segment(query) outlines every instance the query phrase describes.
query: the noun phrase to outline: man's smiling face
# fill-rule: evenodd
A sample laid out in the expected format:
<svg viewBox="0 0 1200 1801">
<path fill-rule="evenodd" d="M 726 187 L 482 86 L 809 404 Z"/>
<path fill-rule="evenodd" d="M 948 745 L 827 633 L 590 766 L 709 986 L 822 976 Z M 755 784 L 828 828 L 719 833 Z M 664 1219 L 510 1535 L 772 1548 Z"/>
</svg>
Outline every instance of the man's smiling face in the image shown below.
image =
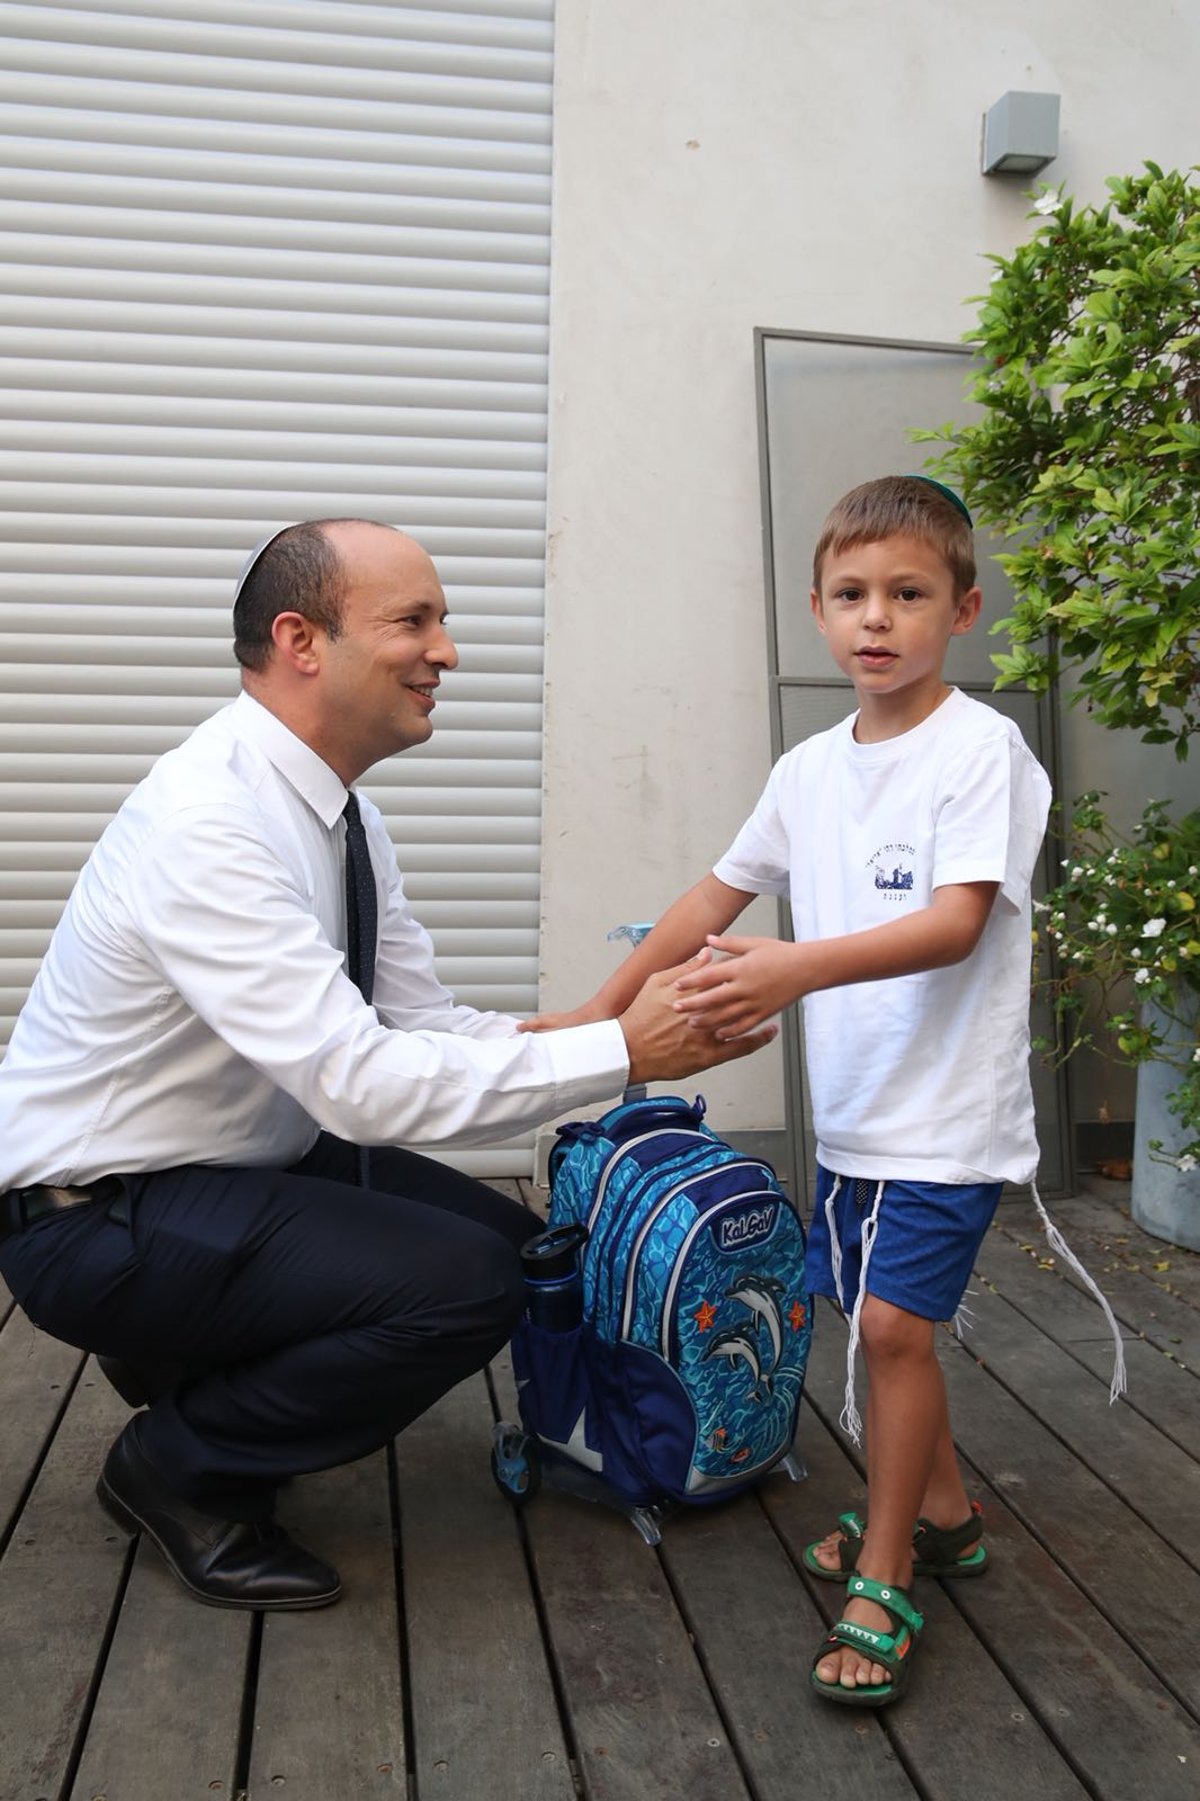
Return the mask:
<svg viewBox="0 0 1200 1801">
<path fill-rule="evenodd" d="M 442 673 L 457 666 L 457 651 L 446 629 L 445 595 L 431 559 L 413 540 L 390 528 L 359 522 L 339 522 L 325 528 L 342 564 L 344 581 L 341 629 L 336 637 L 324 637 L 321 674 L 324 716 L 340 752 L 335 767 L 343 764 L 362 769 L 430 738 L 435 695 Z"/>
</svg>

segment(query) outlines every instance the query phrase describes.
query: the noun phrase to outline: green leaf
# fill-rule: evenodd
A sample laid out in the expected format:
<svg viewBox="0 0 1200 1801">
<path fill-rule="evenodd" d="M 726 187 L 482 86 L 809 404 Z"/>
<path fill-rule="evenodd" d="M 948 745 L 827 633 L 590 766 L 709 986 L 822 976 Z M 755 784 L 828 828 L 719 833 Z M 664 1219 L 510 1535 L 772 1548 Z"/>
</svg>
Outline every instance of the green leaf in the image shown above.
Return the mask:
<svg viewBox="0 0 1200 1801">
<path fill-rule="evenodd" d="M 980 359 L 969 383 L 980 410 L 970 423 L 919 435 L 943 446 L 937 474 L 966 493 L 979 522 L 1006 543 L 998 559 L 1013 588 L 1008 614 L 994 627 L 1002 643 L 995 661 L 1000 684 L 1027 683 L 1041 691 L 1060 668 L 1076 671 L 1076 693 L 1101 725 L 1171 743 L 1181 758 L 1200 723 L 1200 589 L 1196 525 L 1200 504 L 1200 189 L 1197 169 L 1165 172 L 1148 163 L 1137 174 L 1112 177 L 1104 206 L 1079 205 L 1060 189 L 1052 216 L 1033 215 L 1026 240 L 1007 257 L 989 257 L 994 275 L 986 294 L 975 299 L 976 327 L 965 335 Z M 1057 634 L 1051 653 L 1041 641 L 1051 624 Z"/>
</svg>

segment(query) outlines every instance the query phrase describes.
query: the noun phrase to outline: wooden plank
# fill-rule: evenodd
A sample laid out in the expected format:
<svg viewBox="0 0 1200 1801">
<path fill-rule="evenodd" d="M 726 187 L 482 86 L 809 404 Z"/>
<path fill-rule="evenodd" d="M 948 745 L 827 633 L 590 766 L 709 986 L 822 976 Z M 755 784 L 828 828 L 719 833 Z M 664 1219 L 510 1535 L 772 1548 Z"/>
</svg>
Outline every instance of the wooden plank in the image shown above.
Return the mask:
<svg viewBox="0 0 1200 1801">
<path fill-rule="evenodd" d="M 1200 1253 L 1179 1247 L 1144 1232 L 1133 1220 L 1127 1199 L 1121 1203 L 1089 1193 L 1055 1203 L 1053 1214 L 1069 1230 L 1086 1236 L 1096 1247 L 1118 1257 L 1126 1268 L 1142 1272 L 1153 1285 L 1183 1300 L 1194 1309 L 1200 1309 Z"/>
<path fill-rule="evenodd" d="M 1197 1622 L 1200 1618 L 1200 1578 L 1039 1421 L 950 1340 L 942 1358 L 958 1441 L 967 1457 L 1103 1613 L 1133 1643 L 1154 1673 L 1186 1706 L 1196 1707 Z"/>
<path fill-rule="evenodd" d="M 977 1267 L 978 1277 L 1000 1294 L 1036 1329 L 1051 1338 L 1107 1384 L 1111 1374 L 1112 1341 L 1096 1303 L 1076 1286 L 1063 1280 L 1057 1269 L 1045 1269 L 1003 1232 L 991 1232 L 982 1248 Z M 1185 1450 L 1192 1459 L 1200 1461 L 1200 1383 L 1195 1374 L 1145 1340 L 1128 1335 L 1129 1328 L 1122 1329 L 1128 1373 L 1127 1403 Z"/>
<path fill-rule="evenodd" d="M 328 1609 L 264 1615 L 248 1791 L 255 1801 L 280 1794 L 290 1801 L 348 1801 L 406 1793 L 405 1742 L 400 1677 L 392 1526 L 386 1456 L 382 1451 L 360 1462 L 300 1479 L 284 1491 L 278 1511 L 281 1522 L 320 1555 L 329 1557 L 343 1577 L 343 1599 Z"/>
<path fill-rule="evenodd" d="M 12 1527 L 15 1512 L 58 1420 L 71 1385 L 83 1361 L 83 1353 L 36 1330 L 21 1311 L 14 1307 L 0 1333 L 0 1413 L 5 1425 L 0 1437 L 0 1543 Z"/>
<path fill-rule="evenodd" d="M 1054 1215 L 1066 1229 L 1066 1238 L 1105 1294 L 1118 1320 L 1193 1370 L 1200 1370 L 1200 1314 L 1184 1299 L 1164 1287 L 1139 1267 L 1128 1267 L 1118 1247 L 1108 1237 L 1093 1243 L 1086 1230 L 1062 1215 L 1062 1204 L 1056 1204 Z M 996 1222 L 1010 1237 L 1042 1257 L 1050 1255 L 1043 1230 L 1031 1206 L 1021 1202 L 1000 1209 Z M 1087 1292 L 1072 1271 L 1065 1267 L 1061 1272 L 1064 1280 Z"/>
<path fill-rule="evenodd" d="M 1097 1801 L 1127 1801 L 1138 1795 L 1154 1801 L 1195 1801 L 1200 1763 L 1200 1729 L 1155 1678 L 1125 1639 L 1099 1614 L 1090 1600 L 1031 1538 L 997 1497 L 986 1497 L 988 1535 L 994 1563 L 985 1580 L 959 1582 L 953 1589 L 953 1600 L 1023 1692 L 1030 1711 L 1036 1708 L 1075 1763 Z M 1006 1767 L 985 1756 L 984 1791 L 999 1795 L 1012 1794 L 1011 1769 L 1019 1769 L 1022 1788 L 1041 1801 L 1037 1782 L 1027 1782 L 1023 1763 Z M 1190 1643 L 1194 1671 L 1197 1638 L 1193 1628 Z M 978 1783 L 959 1791 L 979 1795 Z"/>
<path fill-rule="evenodd" d="M 553 1648 L 571 1720 L 586 1791 L 593 1801 L 646 1801 L 649 1784 L 656 1801 L 736 1801 L 748 1795 L 719 1714 L 658 1559 L 620 1515 L 544 1490 L 530 1516 L 530 1536 Z"/>
<path fill-rule="evenodd" d="M 399 1438 L 396 1446 L 413 1729 L 413 1765 L 420 1797 L 487 1797 L 489 1801 L 572 1801 L 576 1792 L 514 1509 L 499 1493 L 489 1472 L 493 1408 L 483 1376 L 461 1384 Z"/>
<path fill-rule="evenodd" d="M 981 1284 L 972 1299 L 973 1321 L 964 1345 L 970 1356 L 977 1358 L 1098 1477 L 1199 1572 L 1200 1548 L 1194 1541 L 1194 1525 L 1200 1500 L 1200 1470 L 1191 1457 L 1123 1401 L 1110 1405 L 1108 1380 L 1099 1378 L 1025 1319 L 1004 1297 Z M 1179 1380 L 1190 1388 L 1200 1388 L 1186 1372 L 1179 1372 Z"/>
<path fill-rule="evenodd" d="M 98 1795 L 123 1801 L 162 1801 L 162 1797 L 232 1797 L 252 1615 L 204 1606 L 188 1595 L 170 1574 L 156 1548 L 142 1537 L 103 1671 L 77 1775 L 70 1792 L 71 1801 L 93 1801 Z"/>
<path fill-rule="evenodd" d="M 805 1484 L 792 1485 L 785 1476 L 771 1476 L 762 1489 L 770 1519 L 755 1494 L 725 1506 L 692 1510 L 667 1523 L 661 1556 L 716 1693 L 756 1801 L 795 1801 L 806 1772 L 819 1773 L 823 1801 L 910 1801 L 916 1791 L 896 1757 L 878 1715 L 852 1715 L 821 1702 L 809 1689 L 812 1656 L 828 1628 L 771 1526 L 775 1520 L 785 1538 L 793 1507 L 808 1517 L 804 1531 L 811 1537 L 811 1496 Z M 1064 1794 L 1076 1801 L 1077 1789 Z"/>
<path fill-rule="evenodd" d="M 1041 1228 L 1026 1232 L 1015 1218 L 1011 1226 L 997 1218 L 982 1242 L 973 1275 L 992 1281 L 994 1265 L 1003 1270 L 1011 1283 L 1020 1281 L 1022 1293 L 1034 1300 L 1038 1294 L 1054 1297 L 1052 1303 L 1036 1309 L 1039 1318 L 1054 1322 L 1049 1334 L 1062 1345 L 1111 1336 L 1102 1311 L 1092 1295 L 1052 1253 Z M 1073 1247 L 1082 1254 L 1092 1274 L 1107 1296 L 1108 1260 L 1089 1260 L 1089 1245 L 1076 1242 Z M 1126 1337 L 1138 1333 L 1136 1322 L 1122 1322 Z M 1139 1290 L 1147 1300 L 1152 1299 L 1152 1290 L 1144 1283 Z M 964 1302 L 969 1309 L 975 1280 L 971 1281 Z"/>
<path fill-rule="evenodd" d="M 613 1511 L 544 1488 L 526 1511 L 526 1523 L 555 1663 L 570 1719 L 576 1755 L 588 1801 L 748 1801 L 748 1793 L 720 1714 L 656 1553 L 645 1545 L 625 1518 Z M 509 1419 L 517 1416 L 507 1353 L 492 1366 L 500 1401 Z"/>
<path fill-rule="evenodd" d="M 905 1699 L 879 1717 L 909 1770 L 916 1772 L 921 1795 L 931 1801 L 959 1801 L 968 1793 L 983 1801 L 994 1794 L 1010 1795 L 1009 1772 L 1019 1767 L 1024 1788 L 1041 1801 L 1082 1801 L 1086 1791 L 1041 1722 L 939 1585 L 925 1580 L 915 1584 L 914 1599 L 927 1621 Z M 799 1439 L 810 1474 L 803 1486 L 769 1483 L 763 1491 L 765 1507 L 794 1560 L 800 1561 L 804 1546 L 833 1527 L 839 1514 L 850 1507 L 865 1510 L 865 1488 L 845 1450 L 805 1407 Z M 810 1709 L 833 1718 L 844 1739 L 838 1785 L 830 1794 L 851 1801 L 856 1794 L 854 1756 L 858 1744 L 845 1729 L 845 1719 L 857 1717 L 812 1697 Z M 837 1585 L 806 1578 L 828 1626 L 838 1617 L 846 1591 Z M 820 1633 L 807 1647 L 810 1662 Z M 952 1710 L 954 1730 L 947 1730 L 947 1713 Z M 834 1334 L 821 1332 L 821 1320 L 816 1334 L 832 1341 Z"/>
<path fill-rule="evenodd" d="M 128 1410 L 103 1379 L 87 1373 L 75 1392 L 0 1563 L 0 1721 L 0 1795 L 12 1801 L 35 1801 L 58 1795 L 69 1770 L 97 1665 L 125 1575 L 129 1541 L 108 1519 L 94 1498 L 94 1484 L 108 1446 L 128 1416 Z"/>
<path fill-rule="evenodd" d="M 1016 1442 L 1001 1469 L 1009 1488 L 1020 1492 L 1021 1518 L 997 1487 L 968 1483 L 984 1500 L 992 1565 L 984 1579 L 919 1584 L 918 1599 L 941 1635 L 946 1615 L 936 1609 L 952 1606 L 969 1622 L 1018 1695 L 1012 1723 L 1024 1727 L 1021 1713 L 1036 1722 L 1092 1793 L 1109 1801 L 1125 1801 L 1137 1793 L 1193 1801 L 1200 1748 L 1196 1725 L 1089 1595 L 1061 1569 L 1042 1543 L 1047 1522 L 1064 1509 L 1054 1470 L 1044 1477 Z M 1025 1754 L 1009 1756 L 995 1737 L 981 1750 L 975 1775 L 950 1796 L 1006 1797 L 1012 1793 L 1011 1771 L 1020 1768 L 1022 1786 L 1041 1801 L 1043 1776 L 1026 1780 Z M 844 1367 L 844 1335 L 820 1329 L 827 1322 L 822 1311 L 809 1368 L 809 1391 L 832 1417 L 840 1410 Z M 958 1441 L 969 1445 L 976 1413 L 986 1416 L 1007 1397 L 978 1368 L 970 1392 L 951 1399 Z M 957 1714 L 965 1686 L 954 1663 L 948 1685 Z M 899 1731 L 917 1698 L 915 1665 L 913 1696 L 893 1715 Z M 969 1358 L 948 1339 L 948 1364 L 971 1367 Z M 1124 1509 L 1130 1545 L 1143 1528 Z M 1001 1446 L 1012 1436 L 1002 1419 L 996 1431 Z M 1100 1555 L 1119 1557 L 1121 1548 L 1102 1545 Z M 1142 1775 L 1151 1764 L 1156 1772 L 1153 1788 Z M 1087 1511 L 1079 1519 L 1080 1535 L 1088 1533 Z M 938 1642 L 933 1637 L 920 1653 L 922 1661 Z M 917 1751 L 916 1766 L 924 1777 L 924 1754 Z M 1074 1520 L 1078 1511 L 1066 1497 Z"/>
</svg>

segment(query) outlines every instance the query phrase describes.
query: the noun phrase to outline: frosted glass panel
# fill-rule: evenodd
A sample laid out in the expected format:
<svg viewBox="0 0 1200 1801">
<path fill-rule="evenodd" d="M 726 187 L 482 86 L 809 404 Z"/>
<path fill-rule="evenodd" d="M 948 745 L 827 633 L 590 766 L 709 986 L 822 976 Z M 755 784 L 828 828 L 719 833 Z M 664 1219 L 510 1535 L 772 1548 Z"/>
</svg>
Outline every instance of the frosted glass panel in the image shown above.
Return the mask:
<svg viewBox="0 0 1200 1801">
<path fill-rule="evenodd" d="M 813 545 L 833 501 L 861 482 L 887 474 L 919 472 L 932 447 L 910 444 L 906 434 L 912 426 L 932 428 L 970 413 L 962 392 L 970 370 L 969 357 L 952 349 L 920 349 L 770 336 L 763 343 L 771 531 L 779 673 L 790 676 L 824 676 L 829 660 L 809 609 Z M 980 533 L 977 542 L 985 608 L 973 633 L 953 643 L 947 667 L 952 680 L 992 683 L 988 626 L 1007 611 L 1009 585 L 988 553 L 992 541 Z"/>
</svg>

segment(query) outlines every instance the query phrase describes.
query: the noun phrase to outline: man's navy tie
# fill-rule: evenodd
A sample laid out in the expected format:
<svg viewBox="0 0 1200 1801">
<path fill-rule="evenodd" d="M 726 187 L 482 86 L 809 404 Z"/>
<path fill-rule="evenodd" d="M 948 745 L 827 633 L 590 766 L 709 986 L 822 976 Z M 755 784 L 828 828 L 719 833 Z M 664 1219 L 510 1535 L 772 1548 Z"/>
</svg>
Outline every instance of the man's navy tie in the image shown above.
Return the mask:
<svg viewBox="0 0 1200 1801">
<path fill-rule="evenodd" d="M 369 1005 L 372 999 L 378 931 L 377 897 L 369 850 L 356 795 L 349 791 L 343 815 L 346 824 L 345 865 L 347 939 L 347 971 Z M 359 1176 L 362 1187 L 369 1187 L 369 1152 L 364 1148 L 359 1148 Z"/>
</svg>

